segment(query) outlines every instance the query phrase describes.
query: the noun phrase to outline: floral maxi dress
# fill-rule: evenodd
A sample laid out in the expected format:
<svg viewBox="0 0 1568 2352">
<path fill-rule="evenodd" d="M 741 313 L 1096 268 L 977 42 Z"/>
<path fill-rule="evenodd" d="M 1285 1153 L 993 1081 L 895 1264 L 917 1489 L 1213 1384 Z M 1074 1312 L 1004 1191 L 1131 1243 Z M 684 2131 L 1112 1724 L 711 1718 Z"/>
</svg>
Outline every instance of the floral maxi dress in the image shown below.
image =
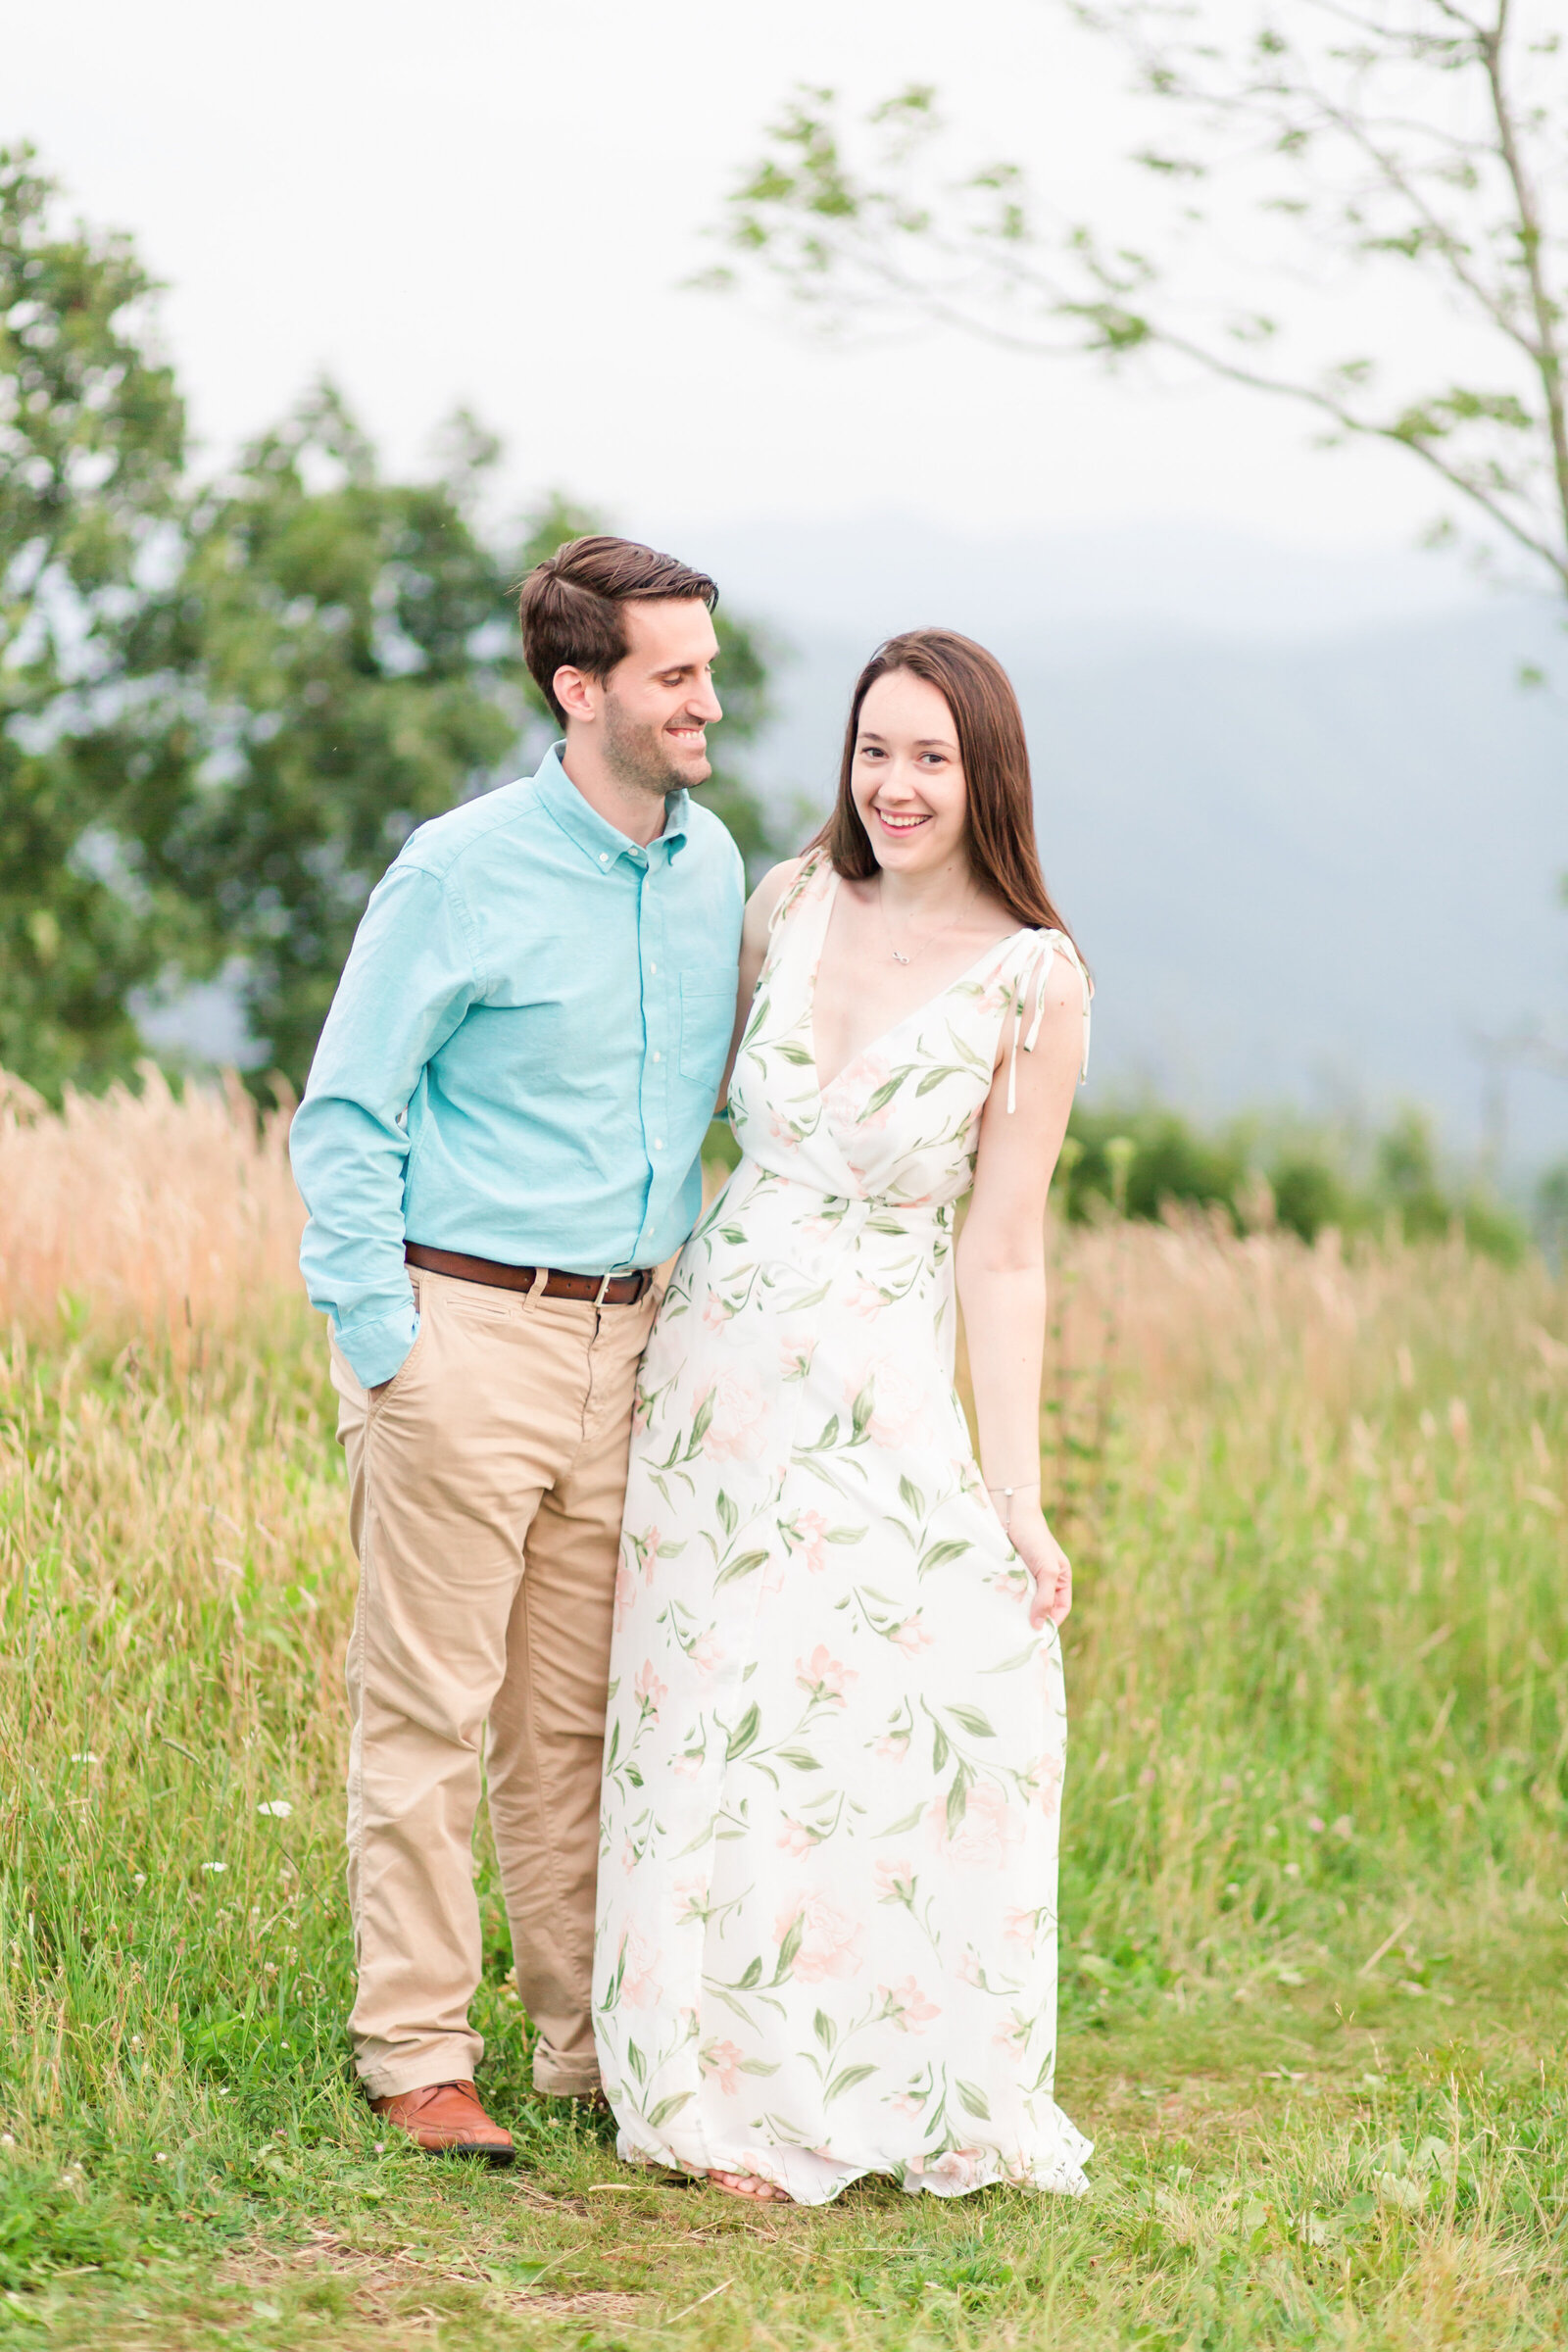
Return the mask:
<svg viewBox="0 0 1568 2352">
<path fill-rule="evenodd" d="M 1054 2102 L 1057 1823 L 1066 1731 L 1058 1635 L 1029 1626 L 1030 1582 L 983 1491 L 954 1382 L 954 1211 L 971 1184 L 979 1122 L 1003 1042 L 1015 1054 L 1031 994 L 1036 1024 L 1057 934 L 1019 931 L 819 1089 L 812 1041 L 812 989 L 837 877 L 809 860 L 780 907 L 729 1099 L 743 1157 L 682 1252 L 648 1348 L 632 1446 L 610 1692 L 595 1978 L 596 2038 L 623 2156 L 692 2171 L 749 2171 L 814 2204 L 867 2172 L 948 2195 L 1003 2180 L 1077 2194 L 1090 2145 Z"/>
</svg>

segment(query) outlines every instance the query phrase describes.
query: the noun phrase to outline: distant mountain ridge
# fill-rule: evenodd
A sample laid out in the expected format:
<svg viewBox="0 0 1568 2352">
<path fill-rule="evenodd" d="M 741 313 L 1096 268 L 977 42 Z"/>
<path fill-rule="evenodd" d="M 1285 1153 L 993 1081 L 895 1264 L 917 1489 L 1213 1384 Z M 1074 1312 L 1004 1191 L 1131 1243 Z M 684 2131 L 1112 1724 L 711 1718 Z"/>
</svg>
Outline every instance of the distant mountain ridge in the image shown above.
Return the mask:
<svg viewBox="0 0 1568 2352">
<path fill-rule="evenodd" d="M 779 626 L 797 650 L 779 675 L 779 714 L 752 764 L 774 798 L 823 804 L 832 788 L 848 693 L 860 662 L 884 633 L 936 617 L 983 637 L 1012 669 L 1029 728 L 1047 870 L 1098 974 L 1095 1085 L 1147 1086 L 1207 1116 L 1249 1103 L 1358 1109 L 1376 1119 L 1403 1100 L 1432 1107 L 1455 1150 L 1478 1149 L 1485 1074 L 1476 1041 L 1532 1022 L 1568 1041 L 1568 915 L 1557 896 L 1568 861 L 1568 707 L 1516 684 L 1521 660 L 1559 663 L 1568 649 L 1551 612 L 1482 595 L 1460 573 L 1419 558 L 1301 558 L 1218 534 L 1136 533 L 988 547 L 906 523 L 671 533 L 666 542 L 713 566 L 733 604 Z M 1568 1084 L 1524 1071 L 1508 1084 L 1507 1157 L 1517 1171 L 1568 1152 Z"/>
</svg>

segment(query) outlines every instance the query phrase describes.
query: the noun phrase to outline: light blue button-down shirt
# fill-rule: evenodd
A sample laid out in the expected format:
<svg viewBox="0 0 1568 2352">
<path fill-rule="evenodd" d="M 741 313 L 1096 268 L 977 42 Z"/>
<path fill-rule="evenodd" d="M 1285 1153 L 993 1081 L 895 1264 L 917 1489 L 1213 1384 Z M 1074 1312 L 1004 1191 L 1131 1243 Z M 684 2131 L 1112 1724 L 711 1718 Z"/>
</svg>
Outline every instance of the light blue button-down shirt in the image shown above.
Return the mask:
<svg viewBox="0 0 1568 2352">
<path fill-rule="evenodd" d="M 411 1348 L 418 1325 L 403 1254 L 405 1239 L 501 1261 L 598 1274 L 658 1265 L 683 1243 L 701 1206 L 700 1148 L 712 1111 L 733 1024 L 745 875 L 723 823 L 679 791 L 669 797 L 664 832 L 644 850 L 601 819 L 567 779 L 555 747 L 534 777 L 507 785 L 417 829 L 370 897 L 322 1033 L 290 1138 L 294 1172 L 309 1213 L 300 1258 L 311 1299 L 329 1314 L 350 1366 L 367 1388 L 392 1377 Z"/>
</svg>

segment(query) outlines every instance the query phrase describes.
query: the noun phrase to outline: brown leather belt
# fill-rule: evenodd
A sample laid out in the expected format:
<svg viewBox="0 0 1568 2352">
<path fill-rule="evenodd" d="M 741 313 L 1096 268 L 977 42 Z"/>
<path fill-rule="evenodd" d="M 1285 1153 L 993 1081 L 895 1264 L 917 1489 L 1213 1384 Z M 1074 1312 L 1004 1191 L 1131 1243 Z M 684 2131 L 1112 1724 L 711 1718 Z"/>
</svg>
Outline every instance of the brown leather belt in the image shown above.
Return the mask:
<svg viewBox="0 0 1568 2352">
<path fill-rule="evenodd" d="M 410 1265 L 456 1279 L 520 1293 L 533 1293 L 541 1269 L 512 1265 L 406 1241 L 404 1257 Z M 606 1304 L 621 1305 L 635 1303 L 645 1296 L 654 1278 L 647 1268 L 630 1274 L 603 1277 L 546 1269 L 541 1296 Z"/>
</svg>

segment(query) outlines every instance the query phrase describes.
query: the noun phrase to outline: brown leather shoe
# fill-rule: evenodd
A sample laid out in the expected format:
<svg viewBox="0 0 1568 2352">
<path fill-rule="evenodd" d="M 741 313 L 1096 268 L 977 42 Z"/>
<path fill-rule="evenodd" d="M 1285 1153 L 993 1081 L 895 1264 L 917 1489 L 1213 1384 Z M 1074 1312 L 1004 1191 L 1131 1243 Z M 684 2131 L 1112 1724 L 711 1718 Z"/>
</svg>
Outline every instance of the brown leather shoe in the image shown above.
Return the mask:
<svg viewBox="0 0 1568 2352">
<path fill-rule="evenodd" d="M 486 2115 L 471 2080 L 444 2082 L 369 2102 L 374 2113 L 408 2134 L 420 2149 L 430 2153 L 456 2153 L 480 2158 L 495 2166 L 511 2165 L 515 2155 L 512 2135 Z"/>
</svg>

